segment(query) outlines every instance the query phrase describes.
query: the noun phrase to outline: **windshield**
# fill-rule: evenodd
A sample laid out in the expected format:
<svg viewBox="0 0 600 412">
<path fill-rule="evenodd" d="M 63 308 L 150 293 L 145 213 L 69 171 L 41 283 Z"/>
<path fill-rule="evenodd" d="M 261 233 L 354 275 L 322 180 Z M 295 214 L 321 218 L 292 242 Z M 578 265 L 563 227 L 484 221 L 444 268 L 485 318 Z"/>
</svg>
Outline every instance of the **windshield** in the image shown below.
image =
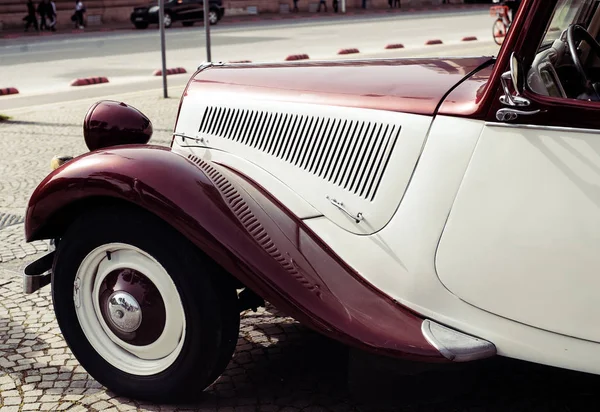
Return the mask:
<svg viewBox="0 0 600 412">
<path fill-rule="evenodd" d="M 561 33 L 574 23 L 583 23 L 586 16 L 588 16 L 591 9 L 597 6 L 599 0 L 559 0 L 556 6 L 548 29 L 542 43 L 542 47 L 548 46 L 553 42 L 560 37 Z"/>
</svg>

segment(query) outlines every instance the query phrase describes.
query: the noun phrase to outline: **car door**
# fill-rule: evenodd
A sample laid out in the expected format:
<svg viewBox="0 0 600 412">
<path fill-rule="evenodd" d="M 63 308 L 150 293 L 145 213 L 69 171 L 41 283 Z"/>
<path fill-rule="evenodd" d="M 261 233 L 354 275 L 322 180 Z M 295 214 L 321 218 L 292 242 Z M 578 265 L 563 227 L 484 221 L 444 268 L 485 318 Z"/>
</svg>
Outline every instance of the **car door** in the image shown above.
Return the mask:
<svg viewBox="0 0 600 412">
<path fill-rule="evenodd" d="M 194 14 L 196 11 L 195 6 L 195 2 L 191 0 L 175 0 L 173 7 L 174 13 L 176 16 L 176 20 L 181 21 L 193 20 L 196 18 Z"/>
<path fill-rule="evenodd" d="M 542 64 L 544 50 L 539 50 L 532 64 L 533 72 L 529 72 L 529 89 L 523 92 L 520 108 L 496 102 L 492 111 L 496 118 L 489 119 L 482 132 L 452 209 L 439 245 L 436 263 L 439 278 L 448 289 L 463 300 L 482 309 L 512 320 L 550 331 L 600 343 L 600 329 L 591 326 L 590 320 L 599 317 L 598 292 L 600 288 L 600 103 L 564 97 L 560 89 L 564 81 L 558 80 L 552 65 Z M 540 73 L 549 95 L 538 94 L 534 79 Z"/>
</svg>

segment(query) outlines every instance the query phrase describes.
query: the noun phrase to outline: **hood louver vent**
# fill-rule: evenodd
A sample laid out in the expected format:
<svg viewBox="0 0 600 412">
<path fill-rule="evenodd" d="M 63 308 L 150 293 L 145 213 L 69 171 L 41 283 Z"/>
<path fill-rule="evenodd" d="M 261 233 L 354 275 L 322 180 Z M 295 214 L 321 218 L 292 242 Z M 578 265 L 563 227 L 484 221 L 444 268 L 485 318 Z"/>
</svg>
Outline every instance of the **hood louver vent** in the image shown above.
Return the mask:
<svg viewBox="0 0 600 412">
<path fill-rule="evenodd" d="M 210 106 L 205 109 L 198 133 L 224 138 L 262 151 L 307 171 L 369 201 L 373 201 L 399 135 L 401 127 L 391 124 L 314 116 Z"/>
</svg>

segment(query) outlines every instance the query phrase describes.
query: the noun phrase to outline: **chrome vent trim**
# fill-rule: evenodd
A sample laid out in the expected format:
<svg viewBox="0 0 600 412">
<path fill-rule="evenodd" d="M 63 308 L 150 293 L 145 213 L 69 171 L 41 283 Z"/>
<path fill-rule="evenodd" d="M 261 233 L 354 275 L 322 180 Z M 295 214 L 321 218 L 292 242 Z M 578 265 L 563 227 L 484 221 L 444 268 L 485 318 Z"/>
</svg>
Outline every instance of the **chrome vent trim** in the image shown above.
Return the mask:
<svg viewBox="0 0 600 412">
<path fill-rule="evenodd" d="M 368 201 L 374 200 L 401 130 L 400 126 L 386 123 L 294 114 L 272 111 L 207 106 L 204 112 L 198 132 L 202 134 L 223 138 L 248 146 L 276 157 L 338 186 Z"/>
</svg>

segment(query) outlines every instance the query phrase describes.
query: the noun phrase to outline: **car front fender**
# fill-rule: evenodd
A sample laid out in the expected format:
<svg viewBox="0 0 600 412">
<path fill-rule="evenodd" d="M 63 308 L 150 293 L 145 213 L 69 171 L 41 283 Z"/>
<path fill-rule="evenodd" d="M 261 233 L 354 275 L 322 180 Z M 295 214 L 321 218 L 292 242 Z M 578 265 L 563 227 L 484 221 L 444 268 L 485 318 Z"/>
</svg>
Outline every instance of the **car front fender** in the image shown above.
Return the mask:
<svg viewBox="0 0 600 412">
<path fill-rule="evenodd" d="M 333 252 L 299 219 L 256 183 L 225 166 L 193 156 L 184 157 L 164 147 L 145 145 L 132 145 L 94 151 L 67 162 L 42 181 L 31 197 L 26 216 L 26 241 L 60 237 L 76 214 L 77 205 L 93 205 L 111 199 L 132 203 L 163 219 L 243 284 L 290 316 L 332 338 L 359 348 L 397 357 L 434 362 L 447 360 L 424 337 L 421 329 L 423 320 L 367 283 Z"/>
</svg>

